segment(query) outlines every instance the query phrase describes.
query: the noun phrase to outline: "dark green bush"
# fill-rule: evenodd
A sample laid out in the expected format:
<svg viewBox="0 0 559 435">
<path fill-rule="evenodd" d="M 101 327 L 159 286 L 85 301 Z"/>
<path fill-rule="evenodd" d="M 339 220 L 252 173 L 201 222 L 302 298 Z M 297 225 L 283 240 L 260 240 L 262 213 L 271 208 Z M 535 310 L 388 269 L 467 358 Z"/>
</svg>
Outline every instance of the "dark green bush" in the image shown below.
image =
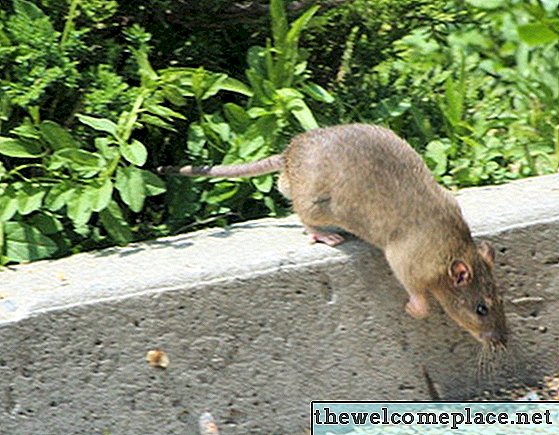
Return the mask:
<svg viewBox="0 0 559 435">
<path fill-rule="evenodd" d="M 332 116 L 344 121 L 364 121 L 385 124 L 397 131 L 422 152 L 438 177 L 447 185 L 467 186 L 502 182 L 508 179 L 557 171 L 559 155 L 558 129 L 558 88 L 556 79 L 559 66 L 557 51 L 559 35 L 558 1 L 484 0 L 457 1 L 385 1 L 373 2 L 357 0 L 323 15 L 322 24 L 315 26 L 308 38 L 312 42 L 311 65 L 321 71 L 322 84 L 337 96 Z M 339 59 L 328 66 L 328 58 Z M 329 44 L 328 37 L 337 42 Z"/>
<path fill-rule="evenodd" d="M 478 185 L 558 170 L 559 160 L 559 57 L 557 51 L 559 24 L 557 0 L 451 0 L 308 1 L 180 2 L 169 0 L 126 2 L 100 0 L 12 0 L 0 13 L 0 264 L 28 261 L 173 233 L 210 224 L 224 225 L 230 222 L 286 212 L 288 205 L 274 189 L 272 176 L 230 180 L 216 179 L 159 178 L 153 169 L 160 165 L 232 163 L 255 160 L 281 150 L 295 133 L 321 125 L 357 121 L 381 123 L 392 127 L 422 152 L 438 178 L 449 186 Z M 305 28 L 303 45 L 298 44 Z"/>
<path fill-rule="evenodd" d="M 51 6 L 55 22 L 36 5 L 25 0 L 14 0 L 13 9 L 2 14 L 0 32 L 0 59 L 6 67 L 1 74 L 0 152 L 2 159 L 0 170 L 0 241 L 3 262 L 33 260 L 101 246 L 169 233 L 200 220 L 206 222 L 232 216 L 241 219 L 281 212 L 283 203 L 272 189 L 272 176 L 266 176 L 248 180 L 200 180 L 172 179 L 165 201 L 149 199 L 167 191 L 164 181 L 149 170 L 169 159 L 176 163 L 187 161 L 232 163 L 259 158 L 280 150 L 290 132 L 318 127 L 314 117 L 305 101 L 306 97 L 329 103 L 332 99 L 322 88 L 308 81 L 305 63 L 298 50 L 299 36 L 317 8 L 310 8 L 289 26 L 282 1 L 271 1 L 272 36 L 263 47 L 253 46 L 247 56 L 246 84 L 223 73 L 210 72 L 203 68 L 182 67 L 154 68 L 147 58 L 153 50 L 151 35 L 134 23 L 113 38 L 106 34 L 117 11 L 116 2 L 72 0 L 64 16 L 54 3 L 44 2 L 43 6 Z"/>
</svg>

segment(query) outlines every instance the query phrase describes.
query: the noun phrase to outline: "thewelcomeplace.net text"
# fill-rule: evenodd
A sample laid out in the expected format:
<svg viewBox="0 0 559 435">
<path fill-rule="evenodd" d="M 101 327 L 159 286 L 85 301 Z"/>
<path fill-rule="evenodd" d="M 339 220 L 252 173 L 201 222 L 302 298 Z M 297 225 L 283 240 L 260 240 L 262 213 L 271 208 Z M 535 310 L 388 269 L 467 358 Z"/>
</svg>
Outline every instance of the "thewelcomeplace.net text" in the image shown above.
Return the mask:
<svg viewBox="0 0 559 435">
<path fill-rule="evenodd" d="M 323 409 L 315 409 L 311 418 L 313 425 L 344 425 L 361 426 L 366 424 L 375 425 L 442 425 L 449 426 L 452 430 L 458 429 L 460 425 L 529 425 L 533 424 L 540 425 L 553 425 L 550 410 L 523 412 L 472 411 L 470 407 L 465 406 L 461 411 L 443 412 L 424 411 L 404 412 L 390 412 L 387 407 L 382 407 L 379 412 L 360 411 L 356 412 L 336 412 L 327 407 Z"/>
</svg>

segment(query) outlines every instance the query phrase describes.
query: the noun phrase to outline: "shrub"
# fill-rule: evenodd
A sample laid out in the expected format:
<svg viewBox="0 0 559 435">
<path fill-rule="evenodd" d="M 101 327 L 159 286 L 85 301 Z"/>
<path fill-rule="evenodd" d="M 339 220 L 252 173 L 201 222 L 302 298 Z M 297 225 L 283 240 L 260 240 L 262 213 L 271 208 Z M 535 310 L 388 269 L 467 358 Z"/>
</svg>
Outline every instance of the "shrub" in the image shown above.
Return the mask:
<svg viewBox="0 0 559 435">
<path fill-rule="evenodd" d="M 174 177 L 163 180 L 152 169 L 163 164 L 230 164 L 255 160 L 280 151 L 294 133 L 324 124 L 357 121 L 385 124 L 402 134 L 425 158 L 439 180 L 450 187 L 496 183 L 519 177 L 557 171 L 559 164 L 559 89 L 556 78 L 559 74 L 557 1 L 517 0 L 436 0 L 322 1 L 321 15 L 306 2 L 274 0 L 234 3 L 218 0 L 194 4 L 167 0 L 129 2 L 98 0 L 14 0 L 0 12 L 0 210 L 0 264 L 33 260 L 173 233 L 210 224 L 226 225 L 230 222 L 285 213 L 288 205 L 273 188 L 272 175 L 246 179 L 194 179 Z M 229 17 L 206 32 L 215 16 Z M 307 28 L 303 49 L 298 42 Z"/>
<path fill-rule="evenodd" d="M 327 23 L 314 31 L 313 38 L 323 44 L 325 35 L 334 35 L 337 41 L 344 38 L 346 42 L 333 44 L 320 51 L 330 53 L 336 50 L 338 62 L 324 76 L 327 88 L 337 96 L 336 115 L 345 122 L 357 120 L 384 124 L 392 128 L 408 139 L 416 149 L 425 154 L 428 163 L 442 182 L 450 186 L 465 186 L 496 183 L 520 177 L 557 171 L 559 157 L 557 136 L 559 91 L 556 80 L 559 63 L 557 52 L 558 27 L 557 20 L 557 2 L 548 2 L 511 0 L 434 2 L 362 2 L 357 0 L 346 7 L 330 11 Z M 340 27 L 334 27 L 338 20 L 342 23 Z M 313 59 L 322 54 L 311 54 Z"/>
<path fill-rule="evenodd" d="M 248 54 L 247 84 L 221 73 L 210 72 L 203 68 L 175 67 L 156 69 L 149 63 L 150 35 L 136 24 L 125 30 L 125 48 L 111 41 L 99 46 L 91 43 L 96 37 L 90 24 L 77 25 L 77 9 L 99 15 L 98 26 L 115 11 L 95 0 L 88 2 L 72 1 L 62 31 L 56 30 L 50 18 L 35 5 L 25 0 L 14 0 L 12 13 L 3 15 L 0 37 L 2 62 L 9 66 L 2 74 L 2 117 L 0 149 L 3 160 L 0 172 L 0 240 L 2 263 L 28 261 L 131 240 L 168 233 L 196 220 L 218 219 L 233 213 L 261 214 L 277 213 L 282 207 L 272 190 L 271 175 L 250 180 L 172 180 L 163 210 L 160 202 L 148 203 L 148 198 L 166 192 L 165 182 L 145 168 L 150 150 L 152 167 L 160 164 L 166 154 L 172 156 L 174 163 L 182 161 L 233 163 L 261 157 L 280 149 L 285 132 L 317 127 L 317 123 L 304 99 L 309 97 L 324 102 L 332 99 L 320 86 L 309 82 L 305 61 L 297 50 L 300 35 L 317 8 L 311 8 L 289 26 L 282 1 L 271 0 L 272 37 L 264 47 L 252 47 Z M 177 125 L 188 126 L 188 139 L 169 145 L 169 138 L 183 137 L 175 131 Z M 88 58 L 100 58 L 103 52 L 110 63 L 90 64 Z M 237 96 L 224 104 L 216 96 L 225 92 Z M 125 64 L 119 71 L 115 66 L 119 61 Z"/>
</svg>

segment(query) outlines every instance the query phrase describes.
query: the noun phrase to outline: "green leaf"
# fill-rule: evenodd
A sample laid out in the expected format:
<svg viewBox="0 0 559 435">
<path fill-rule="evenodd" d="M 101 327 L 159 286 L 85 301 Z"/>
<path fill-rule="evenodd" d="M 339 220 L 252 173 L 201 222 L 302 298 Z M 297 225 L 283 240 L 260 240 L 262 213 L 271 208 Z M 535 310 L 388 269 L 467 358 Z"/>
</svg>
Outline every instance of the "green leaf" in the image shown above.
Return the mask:
<svg viewBox="0 0 559 435">
<path fill-rule="evenodd" d="M 164 193 L 166 190 L 165 182 L 159 177 L 155 174 L 151 172 L 144 170 L 140 170 L 144 181 L 146 194 L 149 196 L 155 196 Z"/>
<path fill-rule="evenodd" d="M 206 89 L 205 90 L 202 96 L 203 100 L 207 99 L 215 95 L 224 88 L 221 87 L 222 83 L 228 78 L 225 74 L 217 74 L 205 72 L 204 79 L 202 82 L 202 86 Z"/>
<path fill-rule="evenodd" d="M 95 139 L 95 146 L 104 158 L 110 161 L 115 159 L 118 153 L 117 148 L 113 145 L 117 143 L 115 140 L 109 137 L 99 137 Z"/>
<path fill-rule="evenodd" d="M 20 14 L 26 15 L 29 19 L 34 20 L 45 18 L 45 15 L 41 9 L 31 2 L 24 0 L 14 0 L 14 8 L 17 13 Z"/>
<path fill-rule="evenodd" d="M 160 78 L 164 85 L 168 83 L 178 83 L 190 87 L 192 84 L 192 76 L 196 73 L 197 69 L 190 67 L 171 67 L 159 70 Z"/>
<path fill-rule="evenodd" d="M 120 150 L 123 157 L 129 162 L 137 166 L 143 166 L 147 159 L 148 154 L 146 147 L 142 143 L 135 139 L 134 138 L 130 144 L 126 143 L 122 143 L 120 146 Z"/>
<path fill-rule="evenodd" d="M 225 116 L 232 127 L 234 131 L 240 132 L 244 131 L 250 123 L 250 118 L 244 108 L 234 103 L 226 103 L 223 107 Z"/>
<path fill-rule="evenodd" d="M 113 240 L 122 245 L 129 243 L 133 239 L 133 235 L 129 228 L 128 224 L 123 216 L 122 211 L 117 203 L 113 199 L 110 203 L 108 207 L 101 211 L 99 215 L 101 223 L 108 234 Z"/>
<path fill-rule="evenodd" d="M 9 157 L 26 158 L 34 158 L 41 157 L 42 153 L 40 145 L 34 142 L 24 141 L 16 139 L 5 137 L 0 137 L 0 153 Z"/>
<path fill-rule="evenodd" d="M 189 126 L 187 145 L 188 149 L 192 155 L 196 156 L 200 155 L 206 143 L 206 137 L 203 128 L 199 124 L 193 123 Z"/>
<path fill-rule="evenodd" d="M 180 113 L 179 113 L 159 104 L 146 104 L 146 110 L 151 113 L 160 117 L 164 118 L 168 120 L 176 119 L 180 119 L 184 120 L 186 117 Z"/>
<path fill-rule="evenodd" d="M 197 101 L 203 98 L 204 93 L 210 85 L 208 77 L 204 68 L 199 66 L 194 72 L 192 76 L 191 87 L 195 97 Z M 225 75 L 222 75 L 215 78 L 214 77 L 214 81 L 220 77 L 224 79 Z"/>
<path fill-rule="evenodd" d="M 297 90 L 293 88 L 281 88 L 276 91 L 277 95 L 281 98 L 279 99 L 289 102 L 294 99 L 302 99 L 303 95 Z"/>
<path fill-rule="evenodd" d="M 39 129 L 42 136 L 49 144 L 55 150 L 63 148 L 79 148 L 79 146 L 74 140 L 70 133 L 63 128 L 58 124 L 52 121 L 44 121 L 40 124 Z"/>
<path fill-rule="evenodd" d="M 221 182 L 216 184 L 211 191 L 205 193 L 203 197 L 206 203 L 216 205 L 221 203 L 234 196 L 238 192 L 239 188 L 239 184 L 231 182 Z"/>
<path fill-rule="evenodd" d="M 44 203 L 48 210 L 53 211 L 57 211 L 67 204 L 68 201 L 74 196 L 75 189 L 72 183 L 66 182 L 62 182 L 57 184 L 50 189 L 46 196 Z"/>
<path fill-rule="evenodd" d="M 18 208 L 18 212 L 22 215 L 26 215 L 35 211 L 41 208 L 43 201 L 43 199 L 46 194 L 46 188 L 38 185 L 24 184 L 17 194 Z"/>
<path fill-rule="evenodd" d="M 113 189 L 113 184 L 110 179 L 107 179 L 103 185 L 99 187 L 91 187 L 92 195 L 92 208 L 94 212 L 99 212 L 106 208 L 109 204 L 111 202 Z"/>
<path fill-rule="evenodd" d="M 334 97 L 329 93 L 324 88 L 317 84 L 313 83 L 307 83 L 303 85 L 303 92 L 310 96 L 317 101 L 327 103 L 331 103 L 334 101 Z"/>
<path fill-rule="evenodd" d="M 448 160 L 447 156 L 450 148 L 450 144 L 443 141 L 435 140 L 427 145 L 426 149 L 425 156 L 429 165 L 432 169 L 434 174 L 438 176 L 445 174 L 447 170 Z"/>
<path fill-rule="evenodd" d="M 559 39 L 559 34 L 553 30 L 549 27 L 542 23 L 528 23 L 530 24 L 519 25 L 517 29 L 520 37 L 525 43 L 531 46 L 543 45 L 555 42 Z"/>
<path fill-rule="evenodd" d="M 191 97 L 195 95 L 190 92 L 186 92 L 182 91 L 180 87 L 170 84 L 166 84 L 162 90 L 165 97 L 169 102 L 176 106 L 181 107 L 186 105 L 187 101 L 185 97 Z"/>
<path fill-rule="evenodd" d="M 79 149 L 70 148 L 66 148 L 57 151 L 53 154 L 49 165 L 49 169 L 54 170 L 59 169 L 63 167 L 67 167 L 72 170 L 80 173 L 85 177 L 90 177 L 102 171 L 106 166 L 106 161 L 100 154 L 94 153 Z"/>
<path fill-rule="evenodd" d="M 87 167 L 92 167 L 93 168 L 98 167 L 104 164 L 104 160 L 97 154 L 83 150 L 79 149 L 72 149 L 66 148 L 56 152 L 56 155 L 73 162 L 77 165 Z"/>
<path fill-rule="evenodd" d="M 260 136 L 264 137 L 267 142 L 271 144 L 275 139 L 277 134 L 279 133 L 283 126 L 283 122 L 273 115 L 268 116 L 264 116 L 259 118 L 248 127 L 245 136 L 250 140 L 253 138 L 260 137 Z"/>
<path fill-rule="evenodd" d="M 260 102 L 263 104 L 272 104 L 273 102 L 268 94 L 265 90 L 263 84 L 262 76 L 259 76 L 255 71 L 249 70 L 246 73 L 248 79 L 254 92 L 255 100 Z"/>
<path fill-rule="evenodd" d="M 141 122 L 171 131 L 176 131 L 172 124 L 171 124 L 160 118 L 159 117 L 144 113 L 144 114 L 141 115 Z"/>
<path fill-rule="evenodd" d="M 258 136 L 251 140 L 247 140 L 241 143 L 239 147 L 239 156 L 243 159 L 250 159 L 255 157 L 265 146 L 265 140 L 262 136 Z"/>
<path fill-rule="evenodd" d="M 33 261 L 50 257 L 58 250 L 56 243 L 51 239 L 42 233 L 36 228 L 21 222 L 7 222 L 5 225 L 5 231 L 6 255 L 10 261 L 21 262 Z"/>
<path fill-rule="evenodd" d="M 117 171 L 115 187 L 119 192 L 122 199 L 127 206 L 133 211 L 137 213 L 142 210 L 146 196 L 146 188 L 141 170 L 133 166 L 120 168 Z"/>
<path fill-rule="evenodd" d="M 269 193 L 273 187 L 273 183 L 274 179 L 272 175 L 266 175 L 262 176 L 256 177 L 252 179 L 252 182 L 259 191 L 265 193 Z"/>
<path fill-rule="evenodd" d="M 270 12 L 272 24 L 272 34 L 275 44 L 278 48 L 282 49 L 285 43 L 287 33 L 288 29 L 288 24 L 287 17 L 285 11 L 285 6 L 283 0 L 270 0 Z"/>
<path fill-rule="evenodd" d="M 30 121 L 25 121 L 24 123 L 12 129 L 10 132 L 11 133 L 19 137 L 29 139 L 35 140 L 39 140 L 40 136 L 38 131 L 35 126 L 30 123 Z"/>
<path fill-rule="evenodd" d="M 9 186 L 2 194 L 0 197 L 0 223 L 8 221 L 14 216 L 17 211 L 18 207 L 18 192 L 13 186 Z"/>
<path fill-rule="evenodd" d="M 42 234 L 49 235 L 53 235 L 58 234 L 63 231 L 63 226 L 60 220 L 52 214 L 47 212 L 48 213 L 35 213 L 32 217 L 28 219 L 28 223 L 32 226 L 38 229 Z"/>
<path fill-rule="evenodd" d="M 129 207 L 133 211 L 137 213 L 142 210 L 146 196 L 156 196 L 166 191 L 165 183 L 156 175 L 148 171 L 139 169 L 133 166 L 120 168 L 117 171 L 115 187 L 119 192 L 122 199 Z"/>
<path fill-rule="evenodd" d="M 247 85 L 238 80 L 233 78 L 227 77 L 219 84 L 219 90 L 223 90 L 237 93 L 248 97 L 252 97 L 253 93 Z"/>
<path fill-rule="evenodd" d="M 287 35 L 286 41 L 288 46 L 291 50 L 296 50 L 299 38 L 302 32 L 309 22 L 313 16 L 318 10 L 320 6 L 313 6 L 292 23 Z"/>
<path fill-rule="evenodd" d="M 277 205 L 271 197 L 267 196 L 265 197 L 264 198 L 264 202 L 266 206 L 270 211 L 270 216 L 277 216 L 278 211 L 278 207 Z"/>
<path fill-rule="evenodd" d="M 250 72 L 253 76 L 253 79 L 259 82 L 265 77 L 267 73 L 264 60 L 266 54 L 266 50 L 262 47 L 257 46 L 253 46 L 249 48 L 247 55 L 247 62 L 250 68 L 247 72 L 247 77 Z"/>
<path fill-rule="evenodd" d="M 152 67 L 149 61 L 147 54 L 144 50 L 133 50 L 138 66 L 139 72 L 142 79 L 142 85 L 150 85 L 158 81 L 158 76 Z"/>
<path fill-rule="evenodd" d="M 293 74 L 297 76 L 303 75 L 306 72 L 307 68 L 307 62 L 303 61 L 304 62 L 300 62 L 293 67 Z"/>
<path fill-rule="evenodd" d="M 91 190 L 88 188 L 77 188 L 72 197 L 67 204 L 67 215 L 72 221 L 75 227 L 79 228 L 82 227 L 88 223 L 93 212 L 94 200 Z"/>
<path fill-rule="evenodd" d="M 213 132 L 217 134 L 222 141 L 225 142 L 229 141 L 231 134 L 231 129 L 230 125 L 222 120 L 218 117 L 214 115 L 206 115 L 204 118 L 206 122 L 206 126 L 210 128 Z"/>
<path fill-rule="evenodd" d="M 506 0 L 467 0 L 465 1 L 475 7 L 477 7 L 481 9 L 494 9 L 502 6 L 505 4 Z"/>
<path fill-rule="evenodd" d="M 83 124 L 87 125 L 95 130 L 100 131 L 106 132 L 116 137 L 117 135 L 117 125 L 112 121 L 108 119 L 104 118 L 96 118 L 80 114 L 78 114 L 77 117 Z"/>
<path fill-rule="evenodd" d="M 402 99 L 398 97 L 394 96 L 381 100 L 378 107 L 382 108 L 385 113 L 392 118 L 396 118 L 407 112 L 413 105 L 406 99 Z"/>
<path fill-rule="evenodd" d="M 294 117 L 298 120 L 300 124 L 305 130 L 309 130 L 313 129 L 318 128 L 318 124 L 315 119 L 310 109 L 302 99 L 295 99 L 289 102 L 288 107 Z"/>
<path fill-rule="evenodd" d="M 559 7 L 559 0 L 541 0 L 542 5 L 545 9 L 547 12 L 551 12 Z"/>
<path fill-rule="evenodd" d="M 446 98 L 444 111 L 447 118 L 451 124 L 456 125 L 461 121 L 464 109 L 464 90 L 460 88 L 460 84 L 455 82 L 452 77 L 448 77 L 445 83 L 445 94 Z"/>
<path fill-rule="evenodd" d="M 261 107 L 253 107 L 247 111 L 248 116 L 252 119 L 257 119 L 255 118 L 263 117 L 274 114 L 274 112 L 265 109 Z"/>
</svg>

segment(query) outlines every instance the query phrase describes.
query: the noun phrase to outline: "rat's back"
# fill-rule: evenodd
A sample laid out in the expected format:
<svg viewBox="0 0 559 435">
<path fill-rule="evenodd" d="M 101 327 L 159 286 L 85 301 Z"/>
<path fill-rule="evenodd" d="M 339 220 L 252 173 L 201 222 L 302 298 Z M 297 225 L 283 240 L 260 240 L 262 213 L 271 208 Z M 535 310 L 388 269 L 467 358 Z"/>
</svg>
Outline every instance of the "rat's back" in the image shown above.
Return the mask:
<svg viewBox="0 0 559 435">
<path fill-rule="evenodd" d="M 452 196 L 438 185 L 421 158 L 407 142 L 388 129 L 379 126 L 363 124 L 352 124 L 313 130 L 295 137 L 284 154 L 286 175 L 295 210 L 308 225 L 337 225 L 381 247 L 385 246 L 392 237 L 402 236 L 408 230 L 418 226 L 437 225 L 437 220 L 462 221 L 458 205 Z"/>
</svg>

